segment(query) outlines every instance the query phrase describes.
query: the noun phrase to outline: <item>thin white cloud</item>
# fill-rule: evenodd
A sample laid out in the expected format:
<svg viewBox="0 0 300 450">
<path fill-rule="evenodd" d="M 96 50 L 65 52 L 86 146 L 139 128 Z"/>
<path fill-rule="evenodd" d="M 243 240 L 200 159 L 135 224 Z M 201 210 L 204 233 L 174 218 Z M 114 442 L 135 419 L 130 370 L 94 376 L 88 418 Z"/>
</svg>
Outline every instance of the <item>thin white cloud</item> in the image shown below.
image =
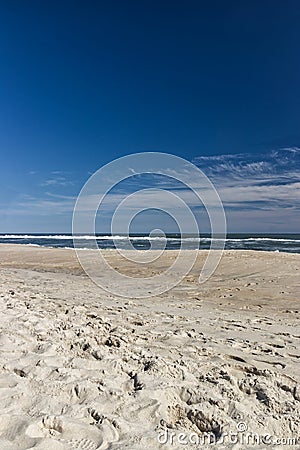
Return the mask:
<svg viewBox="0 0 300 450">
<path fill-rule="evenodd" d="M 231 155 L 220 155 L 216 157 L 197 158 L 196 163 L 210 178 L 218 191 L 224 205 L 227 216 L 228 226 L 231 231 L 299 232 L 300 216 L 300 150 L 297 146 L 273 151 L 269 153 L 254 155 L 247 154 Z"/>
<path fill-rule="evenodd" d="M 65 178 L 66 177 L 58 176 L 57 177 L 53 177 L 45 180 L 39 185 L 44 186 L 62 186 L 60 187 L 70 186 L 74 184 L 74 182 Z"/>
</svg>

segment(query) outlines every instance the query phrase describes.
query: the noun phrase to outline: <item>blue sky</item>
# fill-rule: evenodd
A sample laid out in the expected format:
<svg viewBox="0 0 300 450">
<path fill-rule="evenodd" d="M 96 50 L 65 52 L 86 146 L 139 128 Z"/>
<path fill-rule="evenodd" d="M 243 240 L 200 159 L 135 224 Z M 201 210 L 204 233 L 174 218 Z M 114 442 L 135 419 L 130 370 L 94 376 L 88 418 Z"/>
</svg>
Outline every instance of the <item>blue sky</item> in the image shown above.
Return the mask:
<svg viewBox="0 0 300 450">
<path fill-rule="evenodd" d="M 218 1 L 211 3 L 198 1 L 60 2 L 2 2 L 0 14 L 0 144 L 1 157 L 0 178 L 0 232 L 70 232 L 72 211 L 76 197 L 90 174 L 109 161 L 127 154 L 145 151 L 170 152 L 195 163 L 211 178 L 219 192 L 227 214 L 229 232 L 299 232 L 300 184 L 300 133 L 299 128 L 300 106 L 300 31 L 299 27 L 300 11 L 299 1 L 267 1 Z M 133 184 L 139 187 L 145 183 L 140 180 Z"/>
</svg>

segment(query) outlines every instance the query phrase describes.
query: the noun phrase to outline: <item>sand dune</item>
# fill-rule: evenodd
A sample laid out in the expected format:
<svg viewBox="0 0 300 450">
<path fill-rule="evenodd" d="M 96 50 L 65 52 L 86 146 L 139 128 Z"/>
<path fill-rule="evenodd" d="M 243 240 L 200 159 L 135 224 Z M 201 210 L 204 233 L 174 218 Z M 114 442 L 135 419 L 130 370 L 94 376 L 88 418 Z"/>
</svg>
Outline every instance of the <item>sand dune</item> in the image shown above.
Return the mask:
<svg viewBox="0 0 300 450">
<path fill-rule="evenodd" d="M 299 408 L 300 402 L 299 373 L 300 349 L 299 309 L 300 285 L 300 255 L 244 251 L 226 251 L 217 271 L 207 283 L 200 286 L 197 282 L 197 273 L 206 252 L 199 252 L 199 260 L 193 270 L 177 287 L 156 297 L 141 300 L 120 298 L 106 293 L 90 281 L 82 271 L 72 250 L 47 249 L 24 246 L 0 245 L 1 334 L 0 339 L 1 358 L 0 389 L 1 399 L 0 450 L 32 449 L 102 449 L 245 448 L 299 448 L 292 439 L 299 438 L 300 426 Z M 116 252 L 110 251 L 107 256 L 111 263 L 128 274 L 134 269 L 122 262 Z M 156 270 L 163 268 L 176 256 L 176 251 L 167 251 L 156 265 Z M 252 445 L 245 444 L 245 430 L 252 436 L 256 432 L 258 442 Z M 198 445 L 207 432 L 215 444 Z M 228 441 L 230 433 L 238 434 L 239 444 Z"/>
</svg>

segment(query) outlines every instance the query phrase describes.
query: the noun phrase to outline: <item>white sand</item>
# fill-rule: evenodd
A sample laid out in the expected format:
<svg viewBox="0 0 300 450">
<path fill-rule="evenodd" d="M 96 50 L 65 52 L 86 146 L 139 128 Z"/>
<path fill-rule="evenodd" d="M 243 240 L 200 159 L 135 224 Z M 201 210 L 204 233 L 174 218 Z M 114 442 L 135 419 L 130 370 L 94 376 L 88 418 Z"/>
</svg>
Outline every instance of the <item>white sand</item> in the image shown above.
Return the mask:
<svg viewBox="0 0 300 450">
<path fill-rule="evenodd" d="M 300 255 L 245 251 L 226 251 L 216 274 L 204 285 L 197 284 L 197 267 L 179 286 L 158 297 L 140 300 L 113 297 L 96 286 L 82 272 L 76 260 L 74 251 L 36 248 L 27 246 L 0 245 L 1 334 L 0 338 L 1 358 L 0 391 L 1 395 L 0 450 L 35 449 L 94 449 L 247 448 L 300 448 L 282 440 L 299 437 L 300 421 L 299 413 L 300 397 L 299 381 L 300 341 L 299 317 L 300 277 Z M 229 444 L 224 433 L 235 432 L 247 425 L 248 433 L 269 434 L 274 441 L 272 445 Z M 220 442 L 211 446 L 183 445 L 177 441 L 204 437 L 208 431 Z M 122 264 L 115 252 L 107 252 L 108 260 L 128 273 L 131 269 Z M 158 270 L 177 254 L 172 251 L 165 254 L 157 265 Z M 164 429 L 168 434 L 168 444 L 164 443 Z M 200 251 L 199 266 L 205 253 Z"/>
</svg>

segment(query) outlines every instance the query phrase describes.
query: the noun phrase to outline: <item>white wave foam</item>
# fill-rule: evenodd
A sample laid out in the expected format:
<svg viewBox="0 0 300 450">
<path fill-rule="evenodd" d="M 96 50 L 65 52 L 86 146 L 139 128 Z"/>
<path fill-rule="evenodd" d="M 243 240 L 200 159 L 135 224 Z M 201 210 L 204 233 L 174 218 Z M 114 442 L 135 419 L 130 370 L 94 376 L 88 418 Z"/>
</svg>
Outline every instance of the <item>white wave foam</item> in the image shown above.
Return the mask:
<svg viewBox="0 0 300 450">
<path fill-rule="evenodd" d="M 226 242 L 235 242 L 252 241 L 260 241 L 279 242 L 296 242 L 300 243 L 300 239 L 289 239 L 277 238 L 273 238 L 269 237 L 271 238 L 242 238 L 236 239 L 230 238 L 226 239 Z"/>
<path fill-rule="evenodd" d="M 95 239 L 95 236 L 91 235 L 76 236 L 64 235 L 10 235 L 6 234 L 8 235 L 0 235 L 0 239 L 39 239 L 70 240 L 76 239 L 77 240 L 91 240 Z M 119 236 L 117 235 L 113 237 L 108 235 L 106 236 L 96 236 L 97 241 L 98 240 L 110 240 L 115 239 L 119 240 L 123 239 L 123 240 L 128 238 L 125 236 Z"/>
<path fill-rule="evenodd" d="M 4 235 L 0 235 L 0 239 L 23 239 L 40 240 L 44 239 L 53 240 L 94 240 L 95 236 L 91 235 L 74 236 L 68 235 L 32 235 L 6 234 Z M 195 242 L 208 242 L 212 241 L 212 237 L 182 237 L 148 236 L 130 236 L 130 241 L 160 241 Z M 296 239 L 265 237 L 251 237 L 249 238 L 228 238 L 224 240 L 227 242 L 236 242 L 241 243 L 249 241 L 254 242 L 266 241 L 269 242 L 293 242 L 300 243 L 300 238 Z M 116 235 L 112 236 L 108 235 L 98 236 L 96 235 L 96 240 L 128 240 L 128 236 Z M 223 239 L 218 238 L 214 238 L 213 241 L 223 241 Z"/>
</svg>

